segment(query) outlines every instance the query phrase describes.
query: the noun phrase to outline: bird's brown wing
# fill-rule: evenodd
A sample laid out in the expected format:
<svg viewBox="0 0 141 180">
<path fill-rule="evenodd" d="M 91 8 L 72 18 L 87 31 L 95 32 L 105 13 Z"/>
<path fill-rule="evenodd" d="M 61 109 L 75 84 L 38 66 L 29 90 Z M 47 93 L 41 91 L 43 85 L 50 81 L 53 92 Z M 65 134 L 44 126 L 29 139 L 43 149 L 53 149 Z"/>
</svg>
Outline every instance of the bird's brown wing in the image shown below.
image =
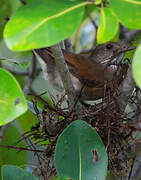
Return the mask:
<svg viewBox="0 0 141 180">
<path fill-rule="evenodd" d="M 79 54 L 79 55 L 71 53 L 65 50 L 63 50 L 64 57 L 66 61 L 69 65 L 69 70 L 72 71 L 72 70 L 77 72 L 78 77 L 80 74 L 80 78 L 85 80 L 88 81 L 96 81 L 98 83 L 102 84 L 106 81 L 111 81 L 113 77 L 114 72 L 110 67 L 106 67 L 103 65 L 97 62 L 92 59 L 91 60 L 88 56 L 82 55 Z"/>
</svg>

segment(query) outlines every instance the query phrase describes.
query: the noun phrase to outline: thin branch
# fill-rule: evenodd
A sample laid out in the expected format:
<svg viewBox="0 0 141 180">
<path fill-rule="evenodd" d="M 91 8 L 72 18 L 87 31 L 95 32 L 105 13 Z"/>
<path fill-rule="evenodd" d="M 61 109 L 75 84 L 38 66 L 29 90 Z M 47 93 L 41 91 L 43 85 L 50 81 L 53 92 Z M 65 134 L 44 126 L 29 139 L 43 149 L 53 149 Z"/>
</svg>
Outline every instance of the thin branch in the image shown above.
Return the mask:
<svg viewBox="0 0 141 180">
<path fill-rule="evenodd" d="M 98 27 L 93 19 L 90 14 L 88 10 L 88 6 L 86 6 L 85 9 L 85 11 L 90 20 L 93 25 L 95 30 L 97 31 L 98 29 Z"/>
<path fill-rule="evenodd" d="M 56 112 L 56 109 L 48 103 L 45 99 L 40 96 L 42 95 L 38 95 L 32 88 L 31 90 L 31 94 L 35 96 L 37 98 L 42 101 L 47 108 L 54 112 Z M 66 113 L 62 114 L 65 115 L 65 114 Z"/>
<path fill-rule="evenodd" d="M 30 68 L 29 66 L 29 70 L 28 74 L 29 74 L 26 84 L 23 90 L 25 96 L 26 98 L 31 89 L 33 81 L 35 77 L 36 71 L 36 59 L 34 53 L 33 55 L 32 64 Z"/>
<path fill-rule="evenodd" d="M 9 123 L 5 125 L 0 128 L 0 144 L 2 140 L 2 139 L 5 135 L 6 132 L 10 125 L 10 123 Z"/>
<path fill-rule="evenodd" d="M 39 152 L 41 152 L 42 154 L 43 150 L 38 150 L 26 148 L 22 147 L 18 147 L 10 145 L 0 145 L 0 147 L 11 149 L 16 149 L 20 151 L 24 150 L 28 151 Z"/>
</svg>

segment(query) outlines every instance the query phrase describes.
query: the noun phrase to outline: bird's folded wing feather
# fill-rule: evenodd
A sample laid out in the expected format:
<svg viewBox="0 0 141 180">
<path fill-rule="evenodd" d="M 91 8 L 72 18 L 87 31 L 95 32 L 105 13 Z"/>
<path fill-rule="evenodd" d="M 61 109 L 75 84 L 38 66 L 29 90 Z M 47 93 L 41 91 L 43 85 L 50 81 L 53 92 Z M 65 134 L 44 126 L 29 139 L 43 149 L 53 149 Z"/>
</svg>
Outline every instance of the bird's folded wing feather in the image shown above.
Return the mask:
<svg viewBox="0 0 141 180">
<path fill-rule="evenodd" d="M 77 74 L 81 75 L 80 76 L 86 80 L 91 81 L 96 81 L 98 83 L 104 83 L 106 81 L 111 81 L 113 78 L 114 73 L 113 69 L 109 67 L 105 67 L 105 66 L 97 62 L 92 59 L 91 60 L 88 56 L 82 55 L 79 54 L 79 56 L 75 54 L 68 52 L 65 50 L 63 50 L 63 54 L 66 61 L 69 65 L 69 69 L 73 68 L 74 66 L 75 70 L 74 71 L 78 70 Z"/>
</svg>

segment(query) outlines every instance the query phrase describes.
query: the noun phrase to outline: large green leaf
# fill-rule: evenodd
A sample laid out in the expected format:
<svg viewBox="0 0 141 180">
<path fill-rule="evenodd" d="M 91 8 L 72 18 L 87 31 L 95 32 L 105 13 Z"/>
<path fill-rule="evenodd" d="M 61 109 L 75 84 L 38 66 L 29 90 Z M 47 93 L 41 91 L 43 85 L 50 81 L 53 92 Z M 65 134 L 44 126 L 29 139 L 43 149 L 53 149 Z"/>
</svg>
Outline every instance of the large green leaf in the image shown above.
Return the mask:
<svg viewBox="0 0 141 180">
<path fill-rule="evenodd" d="M 24 151 L 18 152 L 18 150 L 14 149 L 10 149 L 2 147 L 0 147 L 0 167 L 1 169 L 2 165 L 7 164 L 17 165 L 20 166 L 25 167 L 25 164 L 27 164 L 27 151 Z M 21 135 L 17 129 L 13 126 L 11 125 L 4 134 L 3 138 L 2 139 L 1 145 L 14 145 L 21 139 Z M 18 145 L 19 147 L 23 147 L 25 146 L 25 142 L 23 141 L 19 142 Z"/>
<path fill-rule="evenodd" d="M 141 46 L 140 44 L 136 51 L 133 59 L 132 68 L 134 78 L 138 86 L 141 88 Z"/>
<path fill-rule="evenodd" d="M 107 166 L 107 156 L 104 145 L 103 144 L 99 136 L 95 130 L 85 122 L 83 121 L 77 120 L 69 125 L 63 132 L 58 139 L 56 147 L 55 156 L 55 161 L 56 167 L 58 174 L 60 177 L 71 178 L 77 180 L 91 180 L 93 179 L 104 180 L 106 176 Z"/>
<path fill-rule="evenodd" d="M 137 29 L 141 29 L 141 0 L 109 0 L 110 4 L 111 7 L 113 11 L 121 23 L 126 26 L 130 28 Z"/>
<path fill-rule="evenodd" d="M 30 2 L 25 6 L 19 9 L 16 13 L 7 24 L 4 31 L 4 37 L 8 47 L 13 50 L 16 51 L 23 51 L 31 49 L 39 48 L 47 46 L 50 46 L 70 36 L 77 28 L 80 24 L 81 20 L 83 16 L 84 9 L 83 5 L 91 4 L 91 2 L 84 2 L 79 0 L 75 1 L 63 0 L 60 1 L 56 0 L 50 1 L 52 0 L 35 0 L 32 2 Z"/>
<path fill-rule="evenodd" d="M 11 74 L 5 70 L 0 68 L 0 86 L 1 84 L 0 91 L 0 126 L 5 124 L 13 120 L 22 114 L 27 110 L 27 106 L 26 101 L 23 94 L 21 89 L 18 83 L 14 77 Z"/>
<path fill-rule="evenodd" d="M 2 168 L 2 176 L 3 180 L 37 180 L 37 178 L 31 174 L 31 173 L 24 170 L 16 166 L 8 165 L 4 165 Z"/>
<path fill-rule="evenodd" d="M 100 23 L 98 29 L 97 39 L 99 44 L 100 44 L 104 43 L 113 39 L 118 31 L 118 21 L 114 14 L 112 12 L 110 8 L 101 8 L 100 19 Z"/>
</svg>

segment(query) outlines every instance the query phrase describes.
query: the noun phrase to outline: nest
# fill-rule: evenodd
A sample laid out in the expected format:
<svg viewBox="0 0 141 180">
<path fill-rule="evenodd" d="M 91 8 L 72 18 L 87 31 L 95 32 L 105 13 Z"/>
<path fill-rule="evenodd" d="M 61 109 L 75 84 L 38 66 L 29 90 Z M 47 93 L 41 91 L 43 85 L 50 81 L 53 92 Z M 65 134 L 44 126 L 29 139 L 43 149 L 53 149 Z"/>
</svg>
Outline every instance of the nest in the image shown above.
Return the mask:
<svg viewBox="0 0 141 180">
<path fill-rule="evenodd" d="M 104 100 L 101 102 L 92 106 L 86 107 L 84 113 L 81 115 L 83 119 L 91 124 L 91 125 L 97 132 L 101 138 L 106 148 L 108 154 L 109 164 L 109 169 L 112 174 L 117 175 L 124 175 L 129 174 L 130 169 L 131 171 L 132 164 L 131 162 L 133 158 L 128 155 L 123 160 L 123 153 L 127 152 L 127 150 L 131 144 L 137 143 L 133 136 L 136 131 L 140 130 L 132 120 L 134 117 L 130 116 L 122 111 L 114 98 L 108 100 Z M 42 112 L 42 118 L 47 120 L 45 125 L 38 123 L 36 126 L 32 127 L 30 131 L 24 134 L 24 137 L 29 137 L 34 141 L 36 145 L 39 144 L 45 147 L 45 150 L 40 154 L 38 170 L 40 169 L 38 176 L 39 177 L 40 175 L 44 177 L 44 179 L 50 179 L 50 177 L 55 176 L 56 172 L 53 161 L 55 147 L 57 140 L 59 136 L 62 132 L 71 122 L 76 120 L 77 116 L 72 107 L 71 111 L 68 109 L 62 109 L 62 103 L 66 100 L 62 96 L 57 102 L 53 101 L 55 105 L 51 106 L 47 103 L 44 108 Z M 47 146 L 46 140 L 50 143 Z M 139 110 L 138 115 L 141 113 Z"/>
</svg>

